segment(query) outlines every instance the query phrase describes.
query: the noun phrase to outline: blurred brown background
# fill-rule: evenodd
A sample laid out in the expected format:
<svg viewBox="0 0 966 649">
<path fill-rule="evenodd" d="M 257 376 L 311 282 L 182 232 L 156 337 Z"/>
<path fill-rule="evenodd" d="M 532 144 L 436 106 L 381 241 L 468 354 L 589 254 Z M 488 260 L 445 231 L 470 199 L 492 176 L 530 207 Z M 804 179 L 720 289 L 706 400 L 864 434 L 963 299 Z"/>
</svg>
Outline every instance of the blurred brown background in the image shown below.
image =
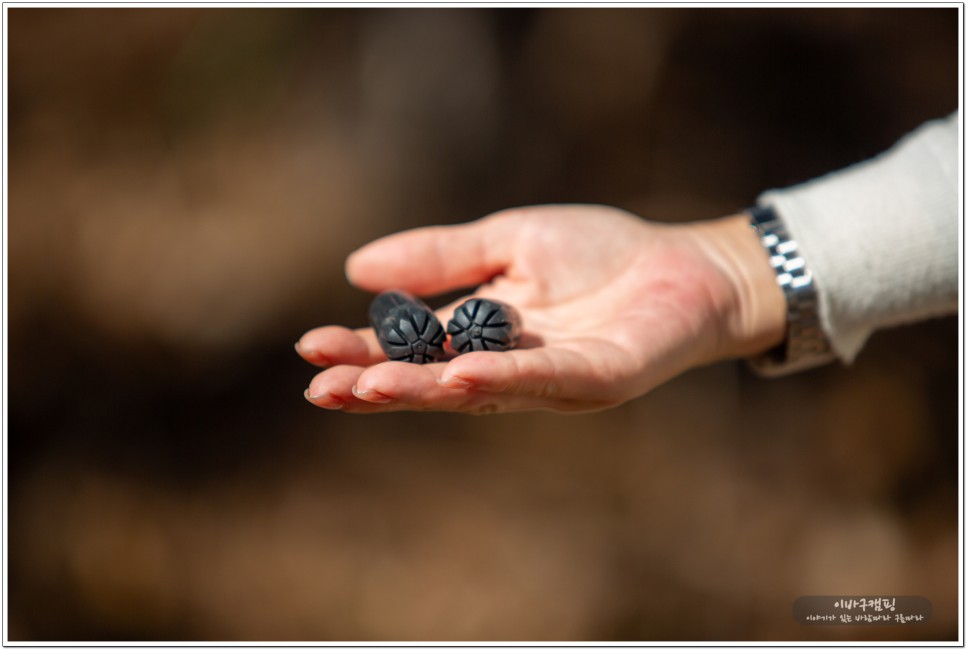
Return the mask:
<svg viewBox="0 0 966 649">
<path fill-rule="evenodd" d="M 369 296 L 348 287 L 341 269 L 346 254 L 373 237 L 417 225 L 465 221 L 514 205 L 575 201 L 614 204 L 655 220 L 682 221 L 731 214 L 767 188 L 792 184 L 871 156 L 923 121 L 957 109 L 957 9 L 339 10 L 13 9 L 9 10 L 9 636 L 11 640 L 765 640 L 955 639 L 957 626 L 957 324 L 953 317 L 876 334 L 853 368 L 829 367 L 777 381 L 757 380 L 738 362 L 696 370 L 623 407 L 593 415 L 526 414 L 482 417 L 407 414 L 361 417 L 317 410 L 301 398 L 314 370 L 297 359 L 291 345 L 303 331 L 323 323 L 363 325 Z M 926 596 L 935 610 L 926 626 L 855 629 L 798 626 L 790 616 L 794 599 L 805 594 Z"/>
</svg>

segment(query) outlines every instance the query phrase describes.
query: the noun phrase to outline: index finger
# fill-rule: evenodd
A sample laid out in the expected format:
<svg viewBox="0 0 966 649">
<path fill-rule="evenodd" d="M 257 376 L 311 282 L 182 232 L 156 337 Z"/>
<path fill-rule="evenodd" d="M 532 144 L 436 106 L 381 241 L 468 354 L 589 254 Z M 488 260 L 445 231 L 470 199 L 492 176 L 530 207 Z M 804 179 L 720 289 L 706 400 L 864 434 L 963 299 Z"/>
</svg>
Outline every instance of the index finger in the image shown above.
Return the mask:
<svg viewBox="0 0 966 649">
<path fill-rule="evenodd" d="M 357 286 L 374 292 L 394 288 L 407 290 L 419 295 L 429 295 L 484 283 L 503 272 L 511 262 L 511 250 L 518 228 L 518 218 L 512 213 L 504 212 L 465 224 L 419 228 L 390 235 L 368 244 L 350 255 L 346 263 L 346 273 L 351 282 Z"/>
</svg>

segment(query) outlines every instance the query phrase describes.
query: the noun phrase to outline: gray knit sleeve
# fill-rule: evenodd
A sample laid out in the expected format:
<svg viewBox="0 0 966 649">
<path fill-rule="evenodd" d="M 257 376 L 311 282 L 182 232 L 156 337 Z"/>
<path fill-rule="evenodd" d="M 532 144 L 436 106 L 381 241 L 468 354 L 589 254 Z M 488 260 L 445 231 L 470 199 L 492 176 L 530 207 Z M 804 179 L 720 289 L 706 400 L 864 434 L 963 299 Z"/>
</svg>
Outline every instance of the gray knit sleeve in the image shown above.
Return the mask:
<svg viewBox="0 0 966 649">
<path fill-rule="evenodd" d="M 956 312 L 958 301 L 958 225 L 960 172 L 958 168 L 959 114 L 955 114 L 923 125 L 876 158 L 795 187 L 765 192 L 758 203 L 776 208 L 811 269 L 817 287 L 823 327 L 835 352 L 846 362 L 851 362 L 874 330 Z"/>
</svg>

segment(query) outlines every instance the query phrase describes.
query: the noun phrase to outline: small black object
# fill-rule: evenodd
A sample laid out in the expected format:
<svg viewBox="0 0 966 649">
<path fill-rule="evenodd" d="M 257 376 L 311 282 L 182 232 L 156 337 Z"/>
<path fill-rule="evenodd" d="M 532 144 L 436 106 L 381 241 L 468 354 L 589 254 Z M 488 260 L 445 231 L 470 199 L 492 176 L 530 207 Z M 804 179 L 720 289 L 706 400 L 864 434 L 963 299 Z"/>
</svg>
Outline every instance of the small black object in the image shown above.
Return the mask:
<svg viewBox="0 0 966 649">
<path fill-rule="evenodd" d="M 498 301 L 481 298 L 471 298 L 456 308 L 454 315 L 447 325 L 447 331 L 451 336 L 451 347 L 460 354 L 474 351 L 506 351 L 515 347 L 519 339 L 522 328 L 522 320 L 516 309 L 509 305 Z"/>
<path fill-rule="evenodd" d="M 402 291 L 386 291 L 375 297 L 370 306 L 369 319 L 379 341 L 381 347 L 389 359 L 420 364 L 432 363 L 443 359 L 445 352 L 443 346 L 446 336 L 442 325 L 428 306 L 420 300 Z"/>
</svg>

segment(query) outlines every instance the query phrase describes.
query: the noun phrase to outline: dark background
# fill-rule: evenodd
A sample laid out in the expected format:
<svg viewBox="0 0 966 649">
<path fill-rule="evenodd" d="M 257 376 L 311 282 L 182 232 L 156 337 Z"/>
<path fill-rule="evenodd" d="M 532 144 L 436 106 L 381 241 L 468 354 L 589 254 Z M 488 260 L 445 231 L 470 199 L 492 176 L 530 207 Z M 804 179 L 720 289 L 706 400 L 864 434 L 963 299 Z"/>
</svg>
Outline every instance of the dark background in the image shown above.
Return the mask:
<svg viewBox="0 0 966 649">
<path fill-rule="evenodd" d="M 465 221 L 514 205 L 573 201 L 612 204 L 659 221 L 684 221 L 733 214 L 766 189 L 796 183 L 874 155 L 925 120 L 950 114 L 958 105 L 957 9 L 313 10 L 13 9 L 9 10 L 9 150 L 9 639 L 14 640 L 954 640 L 957 632 L 957 322 L 948 318 L 876 334 L 852 368 L 832 366 L 780 380 L 761 381 L 736 362 L 696 370 L 619 409 L 579 417 L 539 413 L 480 417 L 432 414 L 354 416 L 315 409 L 301 398 L 313 372 L 291 349 L 301 332 L 323 323 L 363 326 L 369 297 L 347 285 L 341 268 L 348 252 L 377 236 L 419 225 Z M 798 626 L 791 605 L 801 595 L 923 595 L 934 603 L 927 625 L 857 629 Z"/>
</svg>

